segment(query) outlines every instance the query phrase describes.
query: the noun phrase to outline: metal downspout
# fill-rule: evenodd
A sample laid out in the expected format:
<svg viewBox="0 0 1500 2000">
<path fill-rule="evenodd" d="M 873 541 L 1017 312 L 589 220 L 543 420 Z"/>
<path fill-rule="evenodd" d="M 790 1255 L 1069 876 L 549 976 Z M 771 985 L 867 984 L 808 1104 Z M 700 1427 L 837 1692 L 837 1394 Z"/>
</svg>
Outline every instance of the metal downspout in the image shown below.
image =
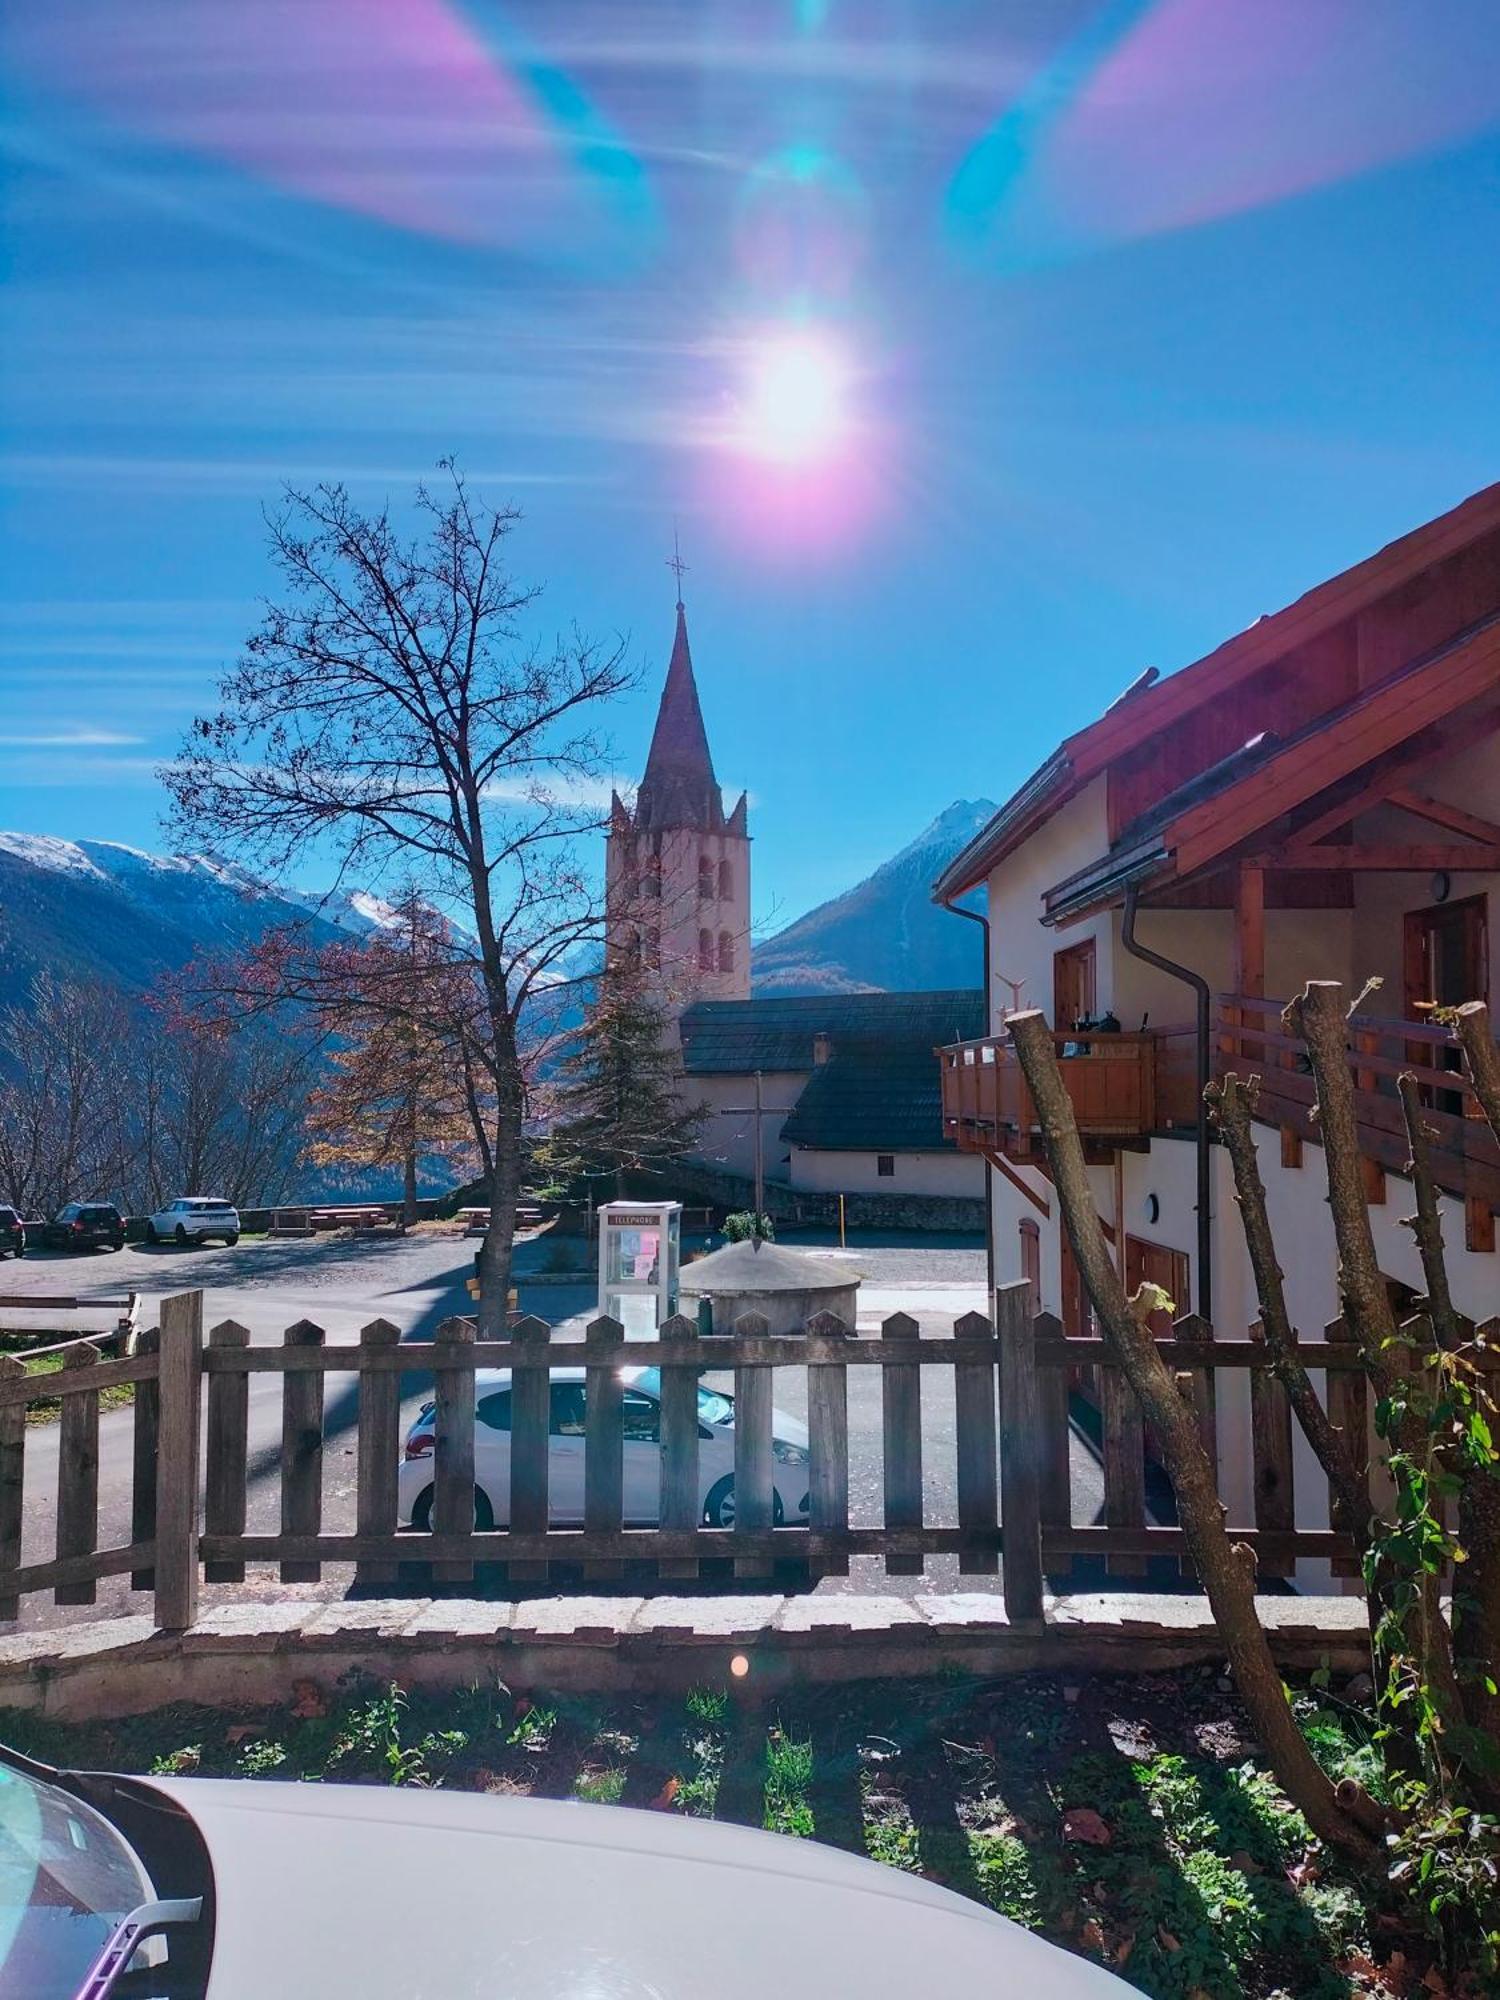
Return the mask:
<svg viewBox="0 0 1500 2000">
<path fill-rule="evenodd" d="M 939 907 L 949 913 L 980 924 L 983 931 L 983 981 L 985 1004 L 985 1027 L 988 1034 L 991 1002 L 991 931 L 988 917 L 977 912 L 959 908 L 952 902 L 939 898 Z M 984 1161 L 986 1222 L 987 1294 L 988 1310 L 993 1310 L 996 1281 L 996 1258 L 994 1238 L 993 1168 L 987 1156 Z"/>
<path fill-rule="evenodd" d="M 1134 883 L 1126 889 L 1121 936 L 1126 952 L 1193 988 L 1196 998 L 1197 1113 L 1196 1132 L 1196 1224 L 1197 1258 L 1196 1311 L 1206 1324 L 1212 1325 L 1212 1273 L 1211 1152 L 1204 1093 L 1210 1080 L 1211 993 L 1205 977 L 1139 943 L 1134 935 L 1139 891 Z"/>
</svg>

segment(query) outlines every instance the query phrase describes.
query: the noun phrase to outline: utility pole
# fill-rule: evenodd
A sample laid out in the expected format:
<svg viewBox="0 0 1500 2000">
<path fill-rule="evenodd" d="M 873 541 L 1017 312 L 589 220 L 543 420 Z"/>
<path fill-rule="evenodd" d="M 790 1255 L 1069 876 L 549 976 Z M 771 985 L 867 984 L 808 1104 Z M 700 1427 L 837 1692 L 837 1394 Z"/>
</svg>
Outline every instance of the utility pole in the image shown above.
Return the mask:
<svg viewBox="0 0 1500 2000">
<path fill-rule="evenodd" d="M 755 1097 L 754 1105 L 724 1107 L 727 1114 L 753 1117 L 754 1159 L 754 1196 L 756 1227 L 751 1239 L 758 1250 L 760 1242 L 759 1220 L 764 1212 L 764 1163 L 763 1118 L 769 1115 L 784 1116 L 784 1110 L 773 1107 L 769 1109 L 763 1106 L 763 1072 L 757 1069 L 753 1074 Z"/>
</svg>

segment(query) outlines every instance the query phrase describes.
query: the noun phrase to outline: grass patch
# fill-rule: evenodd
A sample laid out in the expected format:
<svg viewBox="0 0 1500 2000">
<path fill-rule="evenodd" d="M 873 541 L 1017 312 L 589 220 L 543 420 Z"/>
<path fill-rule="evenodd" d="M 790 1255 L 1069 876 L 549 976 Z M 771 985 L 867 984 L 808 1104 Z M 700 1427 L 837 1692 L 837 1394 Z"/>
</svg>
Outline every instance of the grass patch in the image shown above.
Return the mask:
<svg viewBox="0 0 1500 2000">
<path fill-rule="evenodd" d="M 100 1413 L 132 1406 L 135 1399 L 135 1384 L 115 1384 L 98 1392 Z M 60 1414 L 61 1398 L 46 1397 L 27 1405 L 25 1422 L 29 1428 L 57 1421 Z M 29 1358 L 22 1350 L 16 1357 L 22 1360 L 29 1375 L 45 1376 L 62 1373 L 63 1356 L 59 1354 L 47 1354 Z"/>
<path fill-rule="evenodd" d="M 1287 1994 L 1306 2000 L 1380 1991 L 1373 1966 L 1404 1952 L 1404 1991 L 1419 1992 L 1431 1949 L 1371 1918 L 1355 1886 L 1320 1849 L 1250 1750 L 1242 1719 L 1211 1673 L 1063 1685 L 1037 1676 L 990 1687 L 959 1679 L 814 1690 L 751 1707 L 739 1687 L 700 1687 L 679 1698 L 514 1697 L 498 1684 L 439 1696 L 354 1677 L 325 1692 L 304 1682 L 292 1707 L 234 1713 L 183 1708 L 72 1729 L 28 1713 L 0 1715 L 4 1740 L 49 1761 L 108 1769 L 455 1788 L 640 1806 L 682 1815 L 733 1818 L 796 1838 L 831 1840 L 893 1868 L 938 1880 L 1166 2000 L 1236 2000 Z M 1297 1705 L 1314 1750 L 1335 1773 L 1369 1776 L 1370 1722 L 1358 1708 L 1310 1690 Z"/>
</svg>

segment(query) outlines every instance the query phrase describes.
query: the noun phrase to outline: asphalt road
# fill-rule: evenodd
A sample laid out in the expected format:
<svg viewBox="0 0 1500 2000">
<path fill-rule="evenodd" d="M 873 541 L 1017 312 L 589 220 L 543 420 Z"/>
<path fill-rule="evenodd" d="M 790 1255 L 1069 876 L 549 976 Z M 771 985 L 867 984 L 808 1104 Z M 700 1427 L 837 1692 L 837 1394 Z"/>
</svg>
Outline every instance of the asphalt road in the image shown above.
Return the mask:
<svg viewBox="0 0 1500 2000">
<path fill-rule="evenodd" d="M 142 1325 L 168 1293 L 203 1287 L 206 1328 L 229 1318 L 246 1325 L 253 1345 L 276 1344 L 293 1321 L 311 1319 L 334 1341 L 353 1339 L 371 1318 L 388 1318 L 408 1341 L 430 1338 L 441 1319 L 472 1309 L 464 1283 L 472 1268 L 474 1241 L 424 1228 L 403 1238 L 243 1241 L 233 1249 L 130 1246 L 120 1254 L 38 1255 L 0 1267 L 0 1292 L 105 1297 L 133 1288 L 142 1295 Z M 847 1258 L 862 1275 L 858 1331 L 872 1335 L 885 1313 L 912 1313 L 929 1333 L 945 1332 L 958 1314 L 984 1306 L 984 1251 L 969 1244 L 917 1239 L 858 1245 Z M 881 1517 L 882 1410 L 878 1370 L 856 1369 L 849 1376 L 850 1502 L 855 1524 L 877 1524 Z M 250 1377 L 249 1529 L 268 1533 L 277 1527 L 282 1382 L 274 1375 Z M 579 1339 L 595 1305 L 593 1285 L 558 1283 L 547 1274 L 560 1258 L 558 1248 L 544 1237 L 519 1247 L 516 1272 L 522 1308 L 551 1321 L 559 1342 Z M 324 1522 L 330 1532 L 353 1527 L 356 1401 L 352 1377 L 329 1377 L 325 1407 Z M 953 1391 L 949 1371 L 932 1369 L 923 1380 L 924 1484 L 928 1519 L 955 1519 Z M 100 1427 L 100 1526 L 104 1545 L 129 1541 L 132 1417 L 125 1409 L 103 1414 Z M 53 1423 L 28 1432 L 23 1561 L 43 1561 L 53 1552 L 58 1428 Z M 996 1589 L 998 1578 L 959 1576 L 956 1557 L 932 1557 L 923 1578 L 888 1578 L 878 1558 L 853 1558 L 849 1577 L 819 1580 L 817 1591 L 910 1595 L 938 1588 Z M 96 1606 L 59 1608 L 39 1596 L 24 1602 L 22 1625 L 45 1624 L 148 1608 L 123 1577 L 100 1581 Z M 320 1583 L 282 1586 L 271 1569 L 252 1570 L 245 1585 L 205 1585 L 204 1603 L 245 1595 L 329 1597 L 348 1590 L 351 1570 L 330 1564 Z M 1097 1458 L 1076 1429 L 1073 1442 L 1074 1520 L 1098 1519 L 1103 1493 Z M 777 1407 L 805 1418 L 806 1374 L 786 1369 L 777 1380 Z M 405 1408 L 413 1416 L 426 1388 L 423 1377 L 410 1378 Z M 820 1254 L 839 1258 L 837 1247 L 823 1243 Z"/>
</svg>

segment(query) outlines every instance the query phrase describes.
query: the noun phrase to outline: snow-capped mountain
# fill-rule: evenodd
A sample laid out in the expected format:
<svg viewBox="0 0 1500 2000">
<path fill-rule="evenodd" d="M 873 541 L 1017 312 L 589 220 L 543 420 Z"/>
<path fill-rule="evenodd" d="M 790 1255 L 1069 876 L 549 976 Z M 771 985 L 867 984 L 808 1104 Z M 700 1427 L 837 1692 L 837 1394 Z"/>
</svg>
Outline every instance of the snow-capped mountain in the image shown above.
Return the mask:
<svg viewBox="0 0 1500 2000">
<path fill-rule="evenodd" d="M 785 995 L 872 990 L 909 991 L 976 987 L 982 982 L 982 947 L 978 928 L 939 909 L 931 902 L 932 885 L 940 871 L 996 812 L 990 800 L 956 800 L 904 847 L 858 885 L 812 910 L 752 951 L 752 984 L 756 995 Z"/>
<path fill-rule="evenodd" d="M 211 855 L 164 856 L 118 843 L 0 831 L 0 1003 L 21 997 L 41 969 L 105 982 L 131 994 L 147 993 L 163 975 L 183 967 L 196 953 L 243 949 L 273 926 L 307 922 L 329 938 L 338 932 L 363 936 L 385 927 L 395 915 L 379 898 L 359 891 L 326 897 L 275 890 L 241 867 Z"/>
</svg>

